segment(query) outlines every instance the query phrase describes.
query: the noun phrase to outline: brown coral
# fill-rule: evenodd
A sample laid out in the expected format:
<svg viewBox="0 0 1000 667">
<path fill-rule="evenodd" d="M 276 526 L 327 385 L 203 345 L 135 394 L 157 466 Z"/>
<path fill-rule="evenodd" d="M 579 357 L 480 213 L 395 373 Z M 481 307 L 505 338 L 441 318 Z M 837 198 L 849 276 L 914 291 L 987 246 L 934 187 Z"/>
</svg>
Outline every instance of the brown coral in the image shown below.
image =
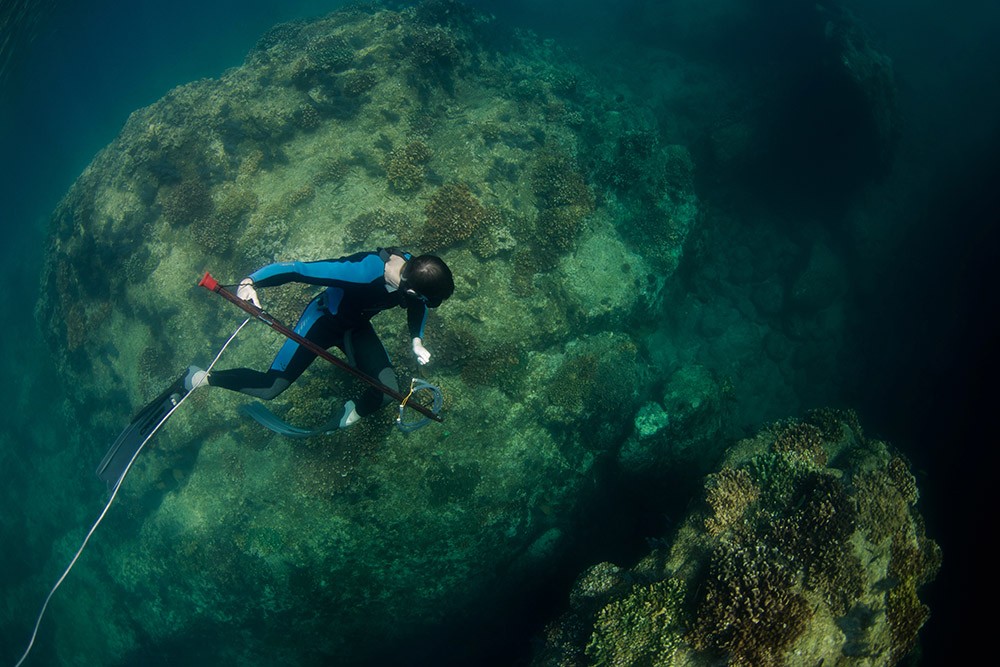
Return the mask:
<svg viewBox="0 0 1000 667">
<path fill-rule="evenodd" d="M 361 248 L 376 245 L 409 245 L 413 222 L 405 213 L 394 211 L 389 211 L 379 208 L 356 217 L 347 226 L 345 238 L 349 246 Z"/>
<path fill-rule="evenodd" d="M 539 213 L 535 224 L 534 243 L 534 253 L 541 268 L 548 268 L 554 264 L 556 258 L 572 249 L 585 217 L 593 211 L 594 205 L 593 195 L 572 157 L 561 149 L 547 148 L 540 152 L 532 166 L 530 174 L 532 188 Z"/>
<path fill-rule="evenodd" d="M 727 530 L 742 519 L 748 507 L 758 500 L 761 491 L 754 483 L 747 470 L 725 467 L 718 473 L 710 475 L 706 483 L 707 492 L 706 499 L 712 510 L 712 515 L 706 518 L 705 527 L 709 534 L 715 536 Z"/>
<path fill-rule="evenodd" d="M 774 428 L 775 438 L 772 450 L 778 453 L 785 453 L 801 459 L 806 462 L 818 468 L 824 467 L 827 462 L 827 454 L 823 446 L 823 434 L 819 428 L 808 423 L 794 420 L 776 424 Z"/>
<path fill-rule="evenodd" d="M 685 590 L 683 581 L 672 578 L 646 585 L 642 584 L 637 585 L 623 598 L 614 600 L 598 612 L 593 631 L 585 652 L 599 665 L 650 665 L 654 667 L 669 667 L 675 650 L 682 641 L 681 623 L 683 614 L 682 607 Z"/>
<path fill-rule="evenodd" d="M 746 545 L 722 545 L 713 555 L 698 607 L 696 618 L 689 631 L 687 638 L 696 648 L 721 650 L 728 654 L 729 664 L 750 667 L 764 667 L 783 664 L 784 652 L 805 630 L 812 614 L 811 605 L 799 594 L 794 591 L 794 571 L 782 566 L 784 560 L 779 552 L 760 543 Z"/>
<path fill-rule="evenodd" d="M 208 217 L 211 213 L 214 205 L 209 188 L 201 181 L 197 179 L 187 179 L 161 193 L 160 200 L 164 219 L 172 226 L 185 226 Z"/>
<path fill-rule="evenodd" d="M 821 426 L 793 421 L 780 422 L 729 451 L 726 466 L 706 481 L 706 500 L 712 514 L 707 519 L 700 513 L 689 517 L 668 549 L 658 546 L 632 570 L 614 571 L 616 587 L 600 599 L 570 599 L 574 611 L 564 620 L 559 644 L 549 646 L 560 661 L 537 664 L 589 664 L 571 644 L 585 645 L 586 656 L 600 664 L 723 664 L 752 666 L 855 663 L 854 658 L 870 659 L 879 664 L 896 664 L 914 649 L 929 612 L 916 592 L 936 575 L 941 562 L 940 548 L 925 535 L 923 524 L 910 501 L 916 498 L 915 485 L 905 460 L 878 441 L 864 441 L 852 413 L 843 413 L 839 422 L 831 412 L 823 412 Z M 672 635 L 636 612 L 636 600 L 651 611 L 659 610 L 650 600 L 652 588 L 635 582 L 665 582 L 682 578 L 692 594 L 681 601 L 674 616 L 687 623 L 687 644 L 661 643 Z M 860 468 L 818 467 L 819 452 L 838 444 L 848 447 L 837 460 Z M 844 635 L 829 631 L 832 618 Z M 589 641 L 579 638 L 590 630 Z"/>
<path fill-rule="evenodd" d="M 858 514 L 860 526 L 867 534 L 869 540 L 878 544 L 893 535 L 901 532 L 909 520 L 907 489 L 899 490 L 887 467 L 865 472 L 855 475 L 853 482 L 858 505 Z"/>
<path fill-rule="evenodd" d="M 385 164 L 386 174 L 392 189 L 401 193 L 410 193 L 419 189 L 423 184 L 426 174 L 426 165 L 432 156 L 430 150 L 423 141 L 413 141 L 403 146 L 392 150 L 389 154 Z"/>
<path fill-rule="evenodd" d="M 436 191 L 425 208 L 427 218 L 423 233 L 422 246 L 429 250 L 439 250 L 469 240 L 480 228 L 487 218 L 487 211 L 472 193 L 467 185 L 460 183 L 451 183 L 443 186 Z"/>
<path fill-rule="evenodd" d="M 457 64 L 461 58 L 461 52 L 458 41 L 452 33 L 447 29 L 437 26 L 418 25 L 412 29 L 406 39 L 407 55 L 410 62 L 419 69 L 431 70 L 435 69 L 446 70 Z"/>
<path fill-rule="evenodd" d="M 935 576 L 940 566 L 941 556 L 939 547 L 932 540 L 920 539 L 915 545 L 909 536 L 896 535 L 891 546 L 887 582 L 893 586 L 886 594 L 886 613 L 892 637 L 891 652 L 895 662 L 907 655 L 916 644 L 919 630 L 930 617 L 930 609 L 920 601 L 917 595 L 917 588 Z"/>
</svg>

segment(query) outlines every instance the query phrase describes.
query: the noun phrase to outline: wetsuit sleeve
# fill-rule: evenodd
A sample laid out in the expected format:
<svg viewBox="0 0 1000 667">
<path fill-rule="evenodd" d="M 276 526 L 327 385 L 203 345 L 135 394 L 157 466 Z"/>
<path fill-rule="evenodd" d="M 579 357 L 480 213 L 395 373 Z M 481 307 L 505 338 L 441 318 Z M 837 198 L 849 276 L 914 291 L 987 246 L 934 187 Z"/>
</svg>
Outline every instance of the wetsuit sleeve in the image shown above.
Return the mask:
<svg viewBox="0 0 1000 667">
<path fill-rule="evenodd" d="M 310 262 L 299 261 L 275 263 L 257 270 L 249 276 L 254 282 L 254 287 L 268 287 L 280 285 L 290 282 L 298 282 L 315 285 L 328 286 L 346 283 L 369 283 L 383 275 L 385 269 L 383 261 L 374 253 L 359 253 L 345 258 Z"/>
<path fill-rule="evenodd" d="M 427 317 L 428 309 L 426 305 L 422 303 L 410 304 L 407 309 L 407 321 L 411 339 L 414 338 L 422 338 Z"/>
</svg>

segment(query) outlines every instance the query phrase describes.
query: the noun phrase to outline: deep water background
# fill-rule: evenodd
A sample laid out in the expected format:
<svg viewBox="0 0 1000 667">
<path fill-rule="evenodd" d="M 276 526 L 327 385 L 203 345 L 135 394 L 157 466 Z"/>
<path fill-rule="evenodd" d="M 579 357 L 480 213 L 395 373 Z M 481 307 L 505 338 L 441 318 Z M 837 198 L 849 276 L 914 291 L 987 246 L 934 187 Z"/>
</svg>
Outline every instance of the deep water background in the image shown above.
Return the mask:
<svg viewBox="0 0 1000 667">
<path fill-rule="evenodd" d="M 988 644 L 989 619 L 970 610 L 997 593 L 987 544 L 997 526 L 995 497 L 997 344 L 1000 178 L 1000 10 L 993 2 L 964 2 L 959 9 L 928 1 L 874 0 L 847 3 L 894 62 L 903 124 L 899 156 L 885 184 L 893 206 L 878 208 L 863 231 L 842 217 L 863 195 L 852 183 L 867 166 L 830 163 L 795 151 L 796 140 L 825 132 L 823 109 L 807 89 L 789 97 L 784 135 L 790 148 L 772 153 L 759 184 L 704 184 L 710 196 L 733 195 L 729 205 L 746 212 L 743 229 L 767 218 L 770 234 L 796 239 L 807 233 L 828 234 L 849 271 L 842 345 L 835 374 L 803 380 L 803 408 L 817 401 L 856 408 L 869 433 L 892 442 L 909 456 L 917 473 L 928 535 L 942 543 L 945 567 L 924 595 L 933 615 L 923 632 L 925 664 L 953 664 L 957 654 Z M 113 139 L 131 111 L 155 101 L 173 87 L 238 65 L 258 37 L 276 22 L 331 12 L 337 3 L 302 0 L 279 3 L 220 1 L 153 3 L 96 2 L 88 4 L 50 1 L 5 3 L 0 27 L 13 37 L 0 88 L 0 306 L 4 315 L 0 335 L 0 459 L 5 466 L 0 527 L 0 604 L 8 605 L 6 590 L 40 571 L 57 575 L 51 555 L 57 541 L 75 545 L 100 508 L 104 493 L 90 473 L 95 461 L 81 461 L 73 479 L 51 479 L 75 469 L 59 458 L 60 443 L 76 436 L 63 416 L 63 390 L 37 337 L 33 313 L 48 214 L 96 152 Z M 649 7 L 641 2 L 491 1 L 474 3 L 508 23 L 526 26 L 571 45 L 598 70 L 632 72 L 621 85 L 648 85 L 657 72 L 652 64 L 610 61 L 670 47 L 714 67 L 733 69 L 796 59 L 795 23 L 807 1 L 701 3 L 724 17 L 732 6 L 753 7 L 753 17 L 719 21 L 727 29 L 704 32 L 696 23 L 670 30 L 638 20 Z M 557 612 L 574 571 L 546 583 L 527 603 L 483 615 L 493 621 L 464 629 L 468 659 L 508 665 L 524 658 L 543 618 Z M 636 555 L 653 528 L 647 500 L 610 488 L 599 522 L 580 543 L 579 564 Z M 16 661 L 38 609 L 21 609 L 22 626 L 0 628 L 0 662 Z M 792 416 L 781 401 L 758 408 L 762 417 Z M 447 631 L 420 652 L 428 656 L 455 638 Z M 681 16 L 697 3 L 663 2 L 664 11 Z M 34 664 L 46 664 L 44 624 Z M 705 288 L 696 269 L 685 277 L 693 287 Z M 797 113 L 803 101 L 814 103 L 809 114 Z M 802 219 L 812 231 L 787 223 Z"/>
</svg>

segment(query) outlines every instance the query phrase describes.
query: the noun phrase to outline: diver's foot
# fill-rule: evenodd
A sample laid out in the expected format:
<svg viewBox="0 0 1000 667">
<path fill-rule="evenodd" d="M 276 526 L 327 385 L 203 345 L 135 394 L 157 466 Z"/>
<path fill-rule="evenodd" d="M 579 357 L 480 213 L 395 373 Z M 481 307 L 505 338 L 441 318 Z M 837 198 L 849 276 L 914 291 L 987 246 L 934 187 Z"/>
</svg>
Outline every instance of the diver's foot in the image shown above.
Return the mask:
<svg viewBox="0 0 1000 667">
<path fill-rule="evenodd" d="M 346 428 L 350 426 L 361 419 L 361 416 L 357 413 L 354 401 L 347 401 L 344 406 L 342 415 L 339 424 L 339 428 Z"/>
<path fill-rule="evenodd" d="M 189 392 L 202 386 L 208 386 L 208 372 L 196 366 L 193 365 L 188 368 L 187 374 L 184 379 L 184 387 Z"/>
</svg>

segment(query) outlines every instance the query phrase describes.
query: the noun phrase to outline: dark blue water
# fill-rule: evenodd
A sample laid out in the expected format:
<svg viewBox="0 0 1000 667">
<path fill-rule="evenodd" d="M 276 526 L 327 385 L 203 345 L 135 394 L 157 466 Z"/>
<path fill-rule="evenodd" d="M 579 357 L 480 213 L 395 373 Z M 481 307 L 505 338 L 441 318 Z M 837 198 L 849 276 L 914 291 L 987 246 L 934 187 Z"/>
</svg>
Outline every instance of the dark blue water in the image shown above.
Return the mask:
<svg viewBox="0 0 1000 667">
<path fill-rule="evenodd" d="M 997 399 L 998 290 L 1000 199 L 1000 47 L 995 39 L 1000 19 L 994 2 L 965 2 L 960 9 L 943 9 L 937 2 L 850 2 L 894 63 L 898 81 L 907 168 L 922 176 L 919 189 L 903 190 L 878 252 L 862 254 L 848 240 L 836 246 L 852 270 L 844 330 L 849 370 L 817 394 L 857 409 L 871 433 L 905 450 L 917 470 L 929 535 L 942 544 L 946 564 L 926 595 L 933 617 L 923 632 L 926 664 L 945 664 L 957 645 L 977 645 L 989 619 L 971 614 L 972 603 L 995 592 L 985 544 L 996 527 L 994 489 Z M 99 510 L 99 497 L 88 507 L 67 506 L 85 493 L 91 480 L 35 483 L 45 469 L 35 461 L 56 457 L 68 423 L 48 411 L 61 405 L 61 387 L 36 336 L 33 313 L 48 214 L 95 153 L 114 138 L 131 111 L 155 101 L 172 87 L 237 66 L 260 35 L 276 22 L 326 13 L 337 5 L 327 2 L 183 2 L 152 7 L 145 3 L 40 3 L 26 6 L 31 19 L 8 63 L 0 99 L 0 268 L 3 327 L 0 331 L 0 367 L 6 380 L 0 387 L 0 455 L 8 480 L 2 493 L 0 596 L 11 583 L 36 574 L 49 559 L 51 542 L 80 529 Z M 711 31 L 696 23 L 670 30 L 637 22 L 645 3 L 478 2 L 510 24 L 524 25 L 573 45 L 598 68 L 621 45 L 651 50 L 671 46 L 714 66 L 729 68 L 786 61 L 772 37 L 791 33 L 801 2 L 748 2 L 744 5 L 759 10 L 757 23 L 723 17 Z M 831 165 L 813 165 L 815 172 L 799 191 L 768 192 L 762 185 L 747 206 L 815 220 L 837 231 L 845 190 L 860 198 L 848 179 L 834 197 L 814 184 L 844 177 Z M 557 581 L 541 592 L 535 614 L 519 608 L 506 626 L 522 634 L 512 645 L 524 646 L 547 612 L 556 610 L 566 582 Z M 13 661 L 24 627 L 0 629 L 0 661 Z M 805 137 L 816 128 L 796 125 L 796 113 L 788 113 L 788 134 Z M 48 503 L 36 493 L 63 484 L 68 490 Z M 687 3 L 664 3 L 664 9 L 683 17 Z M 522 658 L 525 650 L 514 648 L 503 660 Z M 784 49 L 806 48 L 783 40 Z"/>
</svg>

